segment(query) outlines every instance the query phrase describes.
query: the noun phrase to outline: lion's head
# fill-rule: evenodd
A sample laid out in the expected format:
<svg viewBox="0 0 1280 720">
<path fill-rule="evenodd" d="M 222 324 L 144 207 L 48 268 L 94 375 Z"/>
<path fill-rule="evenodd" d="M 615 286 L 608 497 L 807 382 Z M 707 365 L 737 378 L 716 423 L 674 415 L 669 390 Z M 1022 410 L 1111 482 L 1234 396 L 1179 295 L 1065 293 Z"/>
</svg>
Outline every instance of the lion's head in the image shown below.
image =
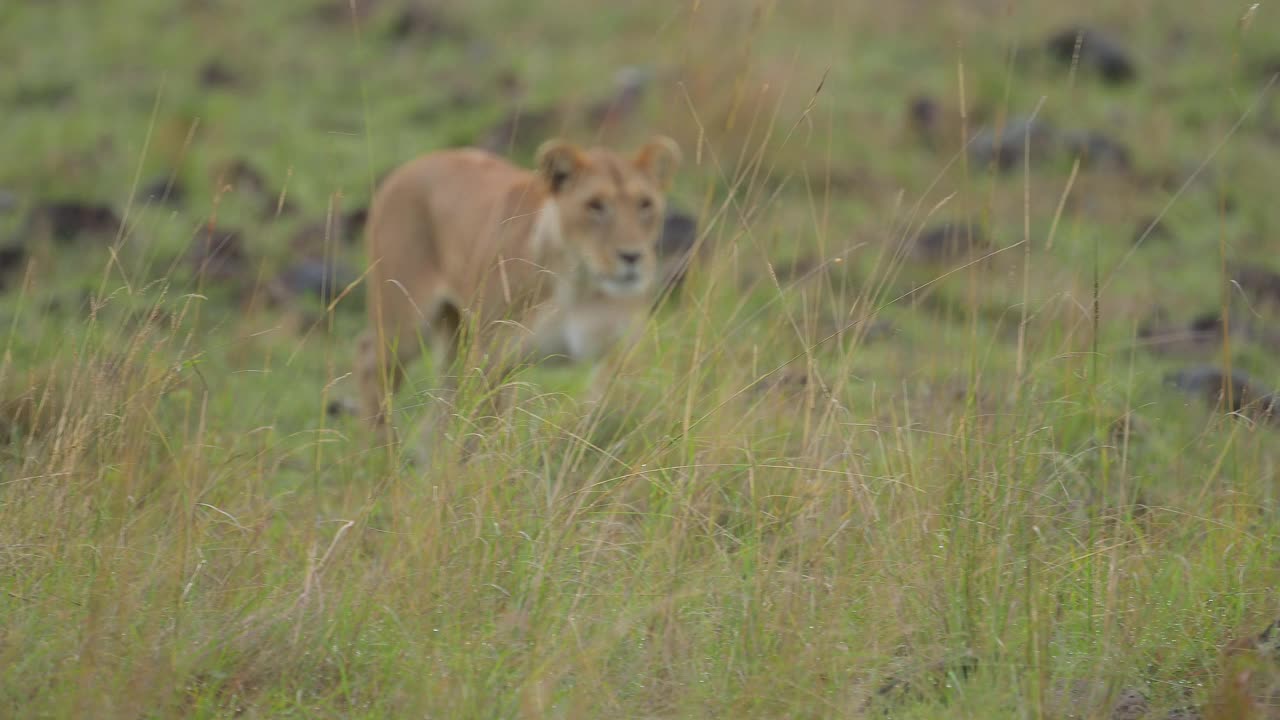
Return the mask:
<svg viewBox="0 0 1280 720">
<path fill-rule="evenodd" d="M 624 297 L 641 294 L 653 286 L 657 269 L 656 247 L 664 219 L 665 196 L 681 160 L 681 152 L 673 140 L 657 135 L 628 158 L 607 148 L 581 149 L 565 140 L 552 140 L 543 144 L 537 155 L 538 170 L 557 208 L 564 246 L 578 261 L 593 285 L 611 296 Z"/>
</svg>

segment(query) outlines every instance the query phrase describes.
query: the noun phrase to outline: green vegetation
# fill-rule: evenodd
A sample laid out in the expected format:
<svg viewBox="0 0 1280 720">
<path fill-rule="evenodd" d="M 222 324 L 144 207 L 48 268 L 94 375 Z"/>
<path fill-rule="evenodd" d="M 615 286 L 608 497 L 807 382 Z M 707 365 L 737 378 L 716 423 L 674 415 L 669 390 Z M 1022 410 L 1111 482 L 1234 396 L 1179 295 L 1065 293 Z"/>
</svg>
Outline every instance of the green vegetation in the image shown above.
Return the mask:
<svg viewBox="0 0 1280 720">
<path fill-rule="evenodd" d="M 1165 384 L 1167 372 L 1204 363 L 1247 370 L 1259 387 L 1280 386 L 1280 304 L 1229 279 L 1235 266 L 1277 271 L 1274 168 L 1280 160 L 1280 116 L 1270 78 L 1280 60 L 1280 7 L 1200 1 L 1055 3 L 690 0 L 641 3 L 493 0 L 427 4 L 406 16 L 403 1 L 148 0 L 9 2 L 0 7 L 0 186 L 17 204 L 0 212 L 0 246 L 25 253 L 0 278 L 0 717 L 82 718 L 1111 717 L 1118 698 L 1145 695 L 1151 719 L 1194 705 L 1212 717 L 1278 717 L 1276 708 L 1229 709 L 1280 673 L 1264 661 L 1243 672 L 1221 648 L 1264 629 L 1280 612 L 1280 426 L 1248 408 L 1235 416 Z M 707 253 L 652 321 L 599 407 L 582 403 L 585 370 L 534 369 L 518 378 L 521 401 L 501 418 L 460 412 L 448 430 L 459 448 L 415 465 L 413 448 L 379 448 L 357 418 L 327 411 L 355 394 L 350 362 L 363 321 L 362 252 L 336 221 L 367 202 L 378 176 L 419 152 L 480 141 L 516 107 L 565 109 L 534 132 L 593 138 L 580 110 L 610 92 L 616 70 L 631 64 L 655 71 L 642 107 L 605 138 L 626 145 L 658 130 L 679 139 L 687 155 L 674 202 L 698 215 Z M 1060 133 L 1095 130 L 1130 149 L 1119 167 L 1036 153 L 1001 173 L 960 150 L 965 139 L 1033 113 Z M 1108 29 L 1137 61 L 1131 82 L 1110 84 L 1087 66 L 1063 68 L 1044 51 L 1047 36 L 1075 22 Z M 337 258 L 353 271 L 351 292 L 328 305 L 310 296 L 272 302 L 267 283 L 306 250 Z M 30 214 L 51 200 L 108 204 L 126 224 L 65 239 Z M 987 241 L 974 255 L 924 258 L 901 251 L 919 230 L 968 223 Z M 192 239 L 236 229 L 247 259 L 230 278 L 192 273 Z M 1169 327 L 1224 311 L 1232 331 L 1165 345 L 1145 333 L 1159 309 Z M 410 381 L 397 415 L 408 429 L 427 398 Z M 511 154 L 526 162 L 537 134 L 516 137 Z M 908 107 L 918 96 L 932 99 L 914 124 Z M 184 198 L 161 201 L 169 178 Z"/>
</svg>

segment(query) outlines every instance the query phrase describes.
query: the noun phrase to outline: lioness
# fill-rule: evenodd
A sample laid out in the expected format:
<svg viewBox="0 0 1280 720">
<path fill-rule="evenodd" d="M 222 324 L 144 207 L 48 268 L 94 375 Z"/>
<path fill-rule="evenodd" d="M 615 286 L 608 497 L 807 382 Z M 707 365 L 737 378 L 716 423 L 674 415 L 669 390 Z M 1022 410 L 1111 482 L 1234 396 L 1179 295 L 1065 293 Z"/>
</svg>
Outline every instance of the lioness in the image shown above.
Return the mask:
<svg viewBox="0 0 1280 720">
<path fill-rule="evenodd" d="M 583 149 L 563 140 L 548 140 L 537 151 L 536 170 L 522 169 L 491 153 L 473 148 L 444 150 L 426 154 L 397 168 L 382 182 L 373 199 L 366 230 L 369 258 L 369 328 L 359 339 L 357 366 L 363 414 L 377 427 L 386 423 L 388 402 L 403 378 L 404 365 L 418 357 L 424 344 L 433 346 L 440 369 L 454 368 L 461 328 L 475 329 L 487 372 L 502 373 L 519 363 L 559 359 L 572 362 L 597 360 L 634 330 L 649 308 L 657 263 L 655 248 L 663 222 L 666 192 L 682 159 L 678 146 L 666 136 L 655 136 L 629 158 L 606 148 Z M 451 391 L 457 382 L 450 372 L 441 372 L 442 390 Z"/>
</svg>

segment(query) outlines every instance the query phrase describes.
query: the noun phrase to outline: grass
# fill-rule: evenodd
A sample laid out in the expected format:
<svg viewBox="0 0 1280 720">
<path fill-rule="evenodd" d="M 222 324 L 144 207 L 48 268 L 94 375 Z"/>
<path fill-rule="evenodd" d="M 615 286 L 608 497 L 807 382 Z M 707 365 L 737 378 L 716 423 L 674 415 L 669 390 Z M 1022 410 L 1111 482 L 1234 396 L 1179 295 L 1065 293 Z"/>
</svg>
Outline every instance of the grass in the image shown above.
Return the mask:
<svg viewBox="0 0 1280 720">
<path fill-rule="evenodd" d="M 1152 352 L 1137 329 L 1157 306 L 1178 322 L 1221 308 L 1267 326 L 1275 314 L 1224 282 L 1223 261 L 1274 264 L 1274 97 L 1257 68 L 1280 37 L 1275 10 L 1188 0 L 1147 3 L 664 2 L 645 5 L 492 1 L 438 4 L 450 25 L 434 37 L 391 38 L 399 3 L 387 1 L 354 22 L 345 2 L 330 21 L 305 2 L 123 0 L 111 4 L 11 3 L 0 10 L 0 95 L 8 102 L 0 180 L 21 202 L 0 224 L 29 254 L 0 290 L 0 667 L 0 715 L 15 717 L 1011 717 L 1106 717 L 1123 688 L 1143 693 L 1155 718 L 1176 707 L 1204 705 L 1207 717 L 1250 717 L 1229 705 L 1238 675 L 1221 648 L 1275 619 L 1279 600 L 1276 427 L 1217 411 L 1162 385 L 1168 369 L 1224 361 L 1280 386 L 1274 344 L 1236 336 L 1186 357 Z M 474 455 L 446 452 L 424 467 L 376 445 L 355 419 L 326 414 L 330 401 L 353 396 L 352 341 L 363 325 L 361 288 L 329 307 L 310 300 L 277 309 L 192 275 L 182 258 L 193 235 L 211 225 L 242 230 L 256 286 L 292 260 L 291 235 L 330 210 L 364 205 L 380 173 L 424 149 L 476 141 L 510 109 L 496 87 L 508 70 L 523 79 L 527 106 L 591 102 L 628 63 L 654 64 L 662 78 L 619 142 L 659 129 L 679 139 L 689 160 L 673 195 L 699 215 L 711 256 L 658 312 L 600 408 L 580 403 L 583 372 L 535 370 L 520 378 L 521 402 L 501 418 L 460 412 L 448 432 L 473 439 Z M 1073 170 L 1069 157 L 997 174 L 957 152 L 982 124 L 1034 112 L 1064 128 L 1103 128 L 1133 148 L 1133 171 Z M 1140 60 L 1138 81 L 1122 88 L 1052 66 L 1038 52 L 1046 33 L 1080 19 L 1116 29 Z M 62 245 L 24 226 L 21 212 L 44 198 L 108 202 L 128 219 L 119 236 Z M 983 260 L 922 263 L 898 253 L 896 242 L 942 220 L 973 223 L 990 242 Z M 948 117 L 932 152 L 903 125 L 909 97 L 935 96 Z M 244 157 L 267 178 L 263 191 L 227 186 L 226 163 Z M 187 190 L 185 204 L 164 206 L 140 190 L 172 175 Z M 410 426 L 424 402 L 421 373 L 401 397 L 400 419 Z M 229 87 L 201 87 L 197 75 L 214 58 L 238 79 Z M 1132 245 L 1135 229 L 1157 214 L 1173 236 Z M 326 250 L 358 268 L 361 250 L 331 241 Z"/>
</svg>

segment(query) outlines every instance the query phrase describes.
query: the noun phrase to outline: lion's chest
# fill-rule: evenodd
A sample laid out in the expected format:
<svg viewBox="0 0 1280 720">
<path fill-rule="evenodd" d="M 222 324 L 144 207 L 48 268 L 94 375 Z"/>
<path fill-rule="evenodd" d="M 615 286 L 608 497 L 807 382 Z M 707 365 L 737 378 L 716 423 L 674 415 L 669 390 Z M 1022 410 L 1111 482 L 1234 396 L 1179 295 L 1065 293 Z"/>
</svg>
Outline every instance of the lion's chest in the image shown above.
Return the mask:
<svg viewBox="0 0 1280 720">
<path fill-rule="evenodd" d="M 573 362 L 584 362 L 597 359 L 629 333 L 635 322 L 635 313 L 628 309 L 607 304 L 597 305 L 581 305 L 557 308 L 543 317 L 536 330 L 536 342 L 541 353 L 551 356 L 560 356 Z"/>
</svg>

